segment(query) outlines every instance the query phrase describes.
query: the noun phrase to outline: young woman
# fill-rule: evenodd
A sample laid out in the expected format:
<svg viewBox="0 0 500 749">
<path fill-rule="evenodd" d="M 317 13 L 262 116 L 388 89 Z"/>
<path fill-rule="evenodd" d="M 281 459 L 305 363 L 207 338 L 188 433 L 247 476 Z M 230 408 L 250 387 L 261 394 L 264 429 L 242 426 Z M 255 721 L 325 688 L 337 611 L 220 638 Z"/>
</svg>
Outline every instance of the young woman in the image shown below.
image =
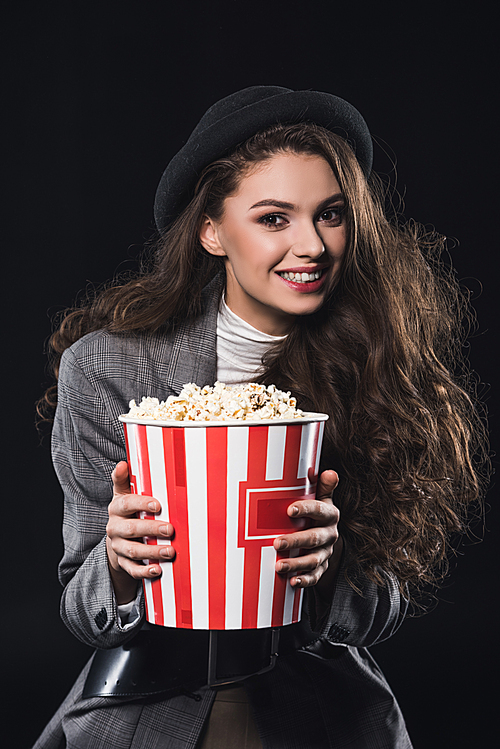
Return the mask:
<svg viewBox="0 0 500 749">
<path fill-rule="evenodd" d="M 437 262 L 441 241 L 387 220 L 376 179 L 371 175 L 371 137 L 363 119 L 350 104 L 330 94 L 257 86 L 229 95 L 207 111 L 183 148 L 166 167 L 154 203 L 158 234 L 152 268 L 99 294 L 92 303 L 69 312 L 52 338 L 59 393 L 53 433 L 53 458 L 65 496 L 62 617 L 76 637 L 98 649 L 35 746 L 41 747 L 298 747 L 412 747 L 401 713 L 389 686 L 366 648 L 388 637 L 399 627 L 411 599 L 422 585 L 435 582 L 445 568 L 450 534 L 465 531 L 468 506 L 480 496 L 485 434 L 471 398 L 458 382 L 456 370 L 464 303 L 453 279 Z M 185 383 L 213 384 L 216 378 L 229 384 L 257 381 L 291 391 L 302 408 L 329 413 L 316 500 L 292 503 L 288 515 L 309 517 L 309 528 L 276 538 L 275 548 L 302 548 L 302 555 L 277 564 L 276 571 L 306 590 L 304 622 L 282 628 L 275 667 L 259 674 L 269 656 L 269 631 L 239 632 L 219 642 L 220 670 L 230 672 L 229 687 L 213 688 L 206 681 L 207 643 L 205 633 L 144 625 L 141 579 L 161 575 L 160 564 L 175 557 L 175 528 L 157 520 L 137 520 L 138 511 L 159 512 L 158 499 L 130 494 L 120 414 L 126 412 L 131 398 L 177 394 Z M 143 536 L 170 538 L 172 545 L 144 546 Z"/>
</svg>

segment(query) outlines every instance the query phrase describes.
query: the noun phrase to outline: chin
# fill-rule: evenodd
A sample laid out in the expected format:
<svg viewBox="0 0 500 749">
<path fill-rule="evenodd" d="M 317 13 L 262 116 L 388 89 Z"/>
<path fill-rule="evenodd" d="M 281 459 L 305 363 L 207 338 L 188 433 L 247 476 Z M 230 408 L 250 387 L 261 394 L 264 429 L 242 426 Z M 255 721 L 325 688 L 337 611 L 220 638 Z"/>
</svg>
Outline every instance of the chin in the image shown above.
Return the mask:
<svg viewBox="0 0 500 749">
<path fill-rule="evenodd" d="M 305 305 L 299 305 L 292 307 L 291 305 L 290 309 L 283 308 L 283 311 L 291 315 L 296 316 L 304 316 L 311 315 L 320 310 L 324 303 L 324 298 L 315 302 Z"/>
</svg>

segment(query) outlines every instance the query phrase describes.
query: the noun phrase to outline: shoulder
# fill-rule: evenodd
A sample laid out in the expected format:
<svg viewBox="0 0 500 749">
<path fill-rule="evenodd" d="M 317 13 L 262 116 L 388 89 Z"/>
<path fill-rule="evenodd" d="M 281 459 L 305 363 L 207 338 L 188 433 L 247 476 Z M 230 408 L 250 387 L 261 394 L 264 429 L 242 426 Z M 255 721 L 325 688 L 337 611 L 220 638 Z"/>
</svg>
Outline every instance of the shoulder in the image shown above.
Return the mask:
<svg viewBox="0 0 500 749">
<path fill-rule="evenodd" d="M 221 279 L 216 277 L 203 291 L 203 310 L 195 320 L 181 322 L 174 327 L 167 321 L 157 332 L 139 331 L 118 333 L 103 329 L 86 334 L 63 353 L 59 376 L 61 383 L 70 380 L 74 383 L 83 378 L 92 388 L 125 395 L 128 399 L 151 395 L 162 398 L 179 391 L 186 382 L 200 380 L 202 386 L 214 378 L 216 365 L 216 328 Z"/>
<path fill-rule="evenodd" d="M 86 334 L 66 350 L 62 356 L 83 362 L 103 356 L 119 355 L 128 352 L 160 348 L 171 345 L 175 334 L 165 326 L 159 331 L 153 333 L 144 331 L 118 332 L 113 332 L 103 329 Z"/>
<path fill-rule="evenodd" d="M 59 387 L 73 391 L 80 391 L 110 402 L 119 401 L 121 410 L 133 398 L 140 398 L 144 395 L 152 395 L 164 398 L 171 394 L 171 389 L 168 385 L 169 373 L 176 334 L 164 330 L 153 333 L 142 332 L 120 333 L 112 333 L 106 330 L 100 330 L 85 335 L 64 352 L 61 362 L 59 376 Z"/>
<path fill-rule="evenodd" d="M 201 315 L 194 320 L 182 322 L 174 326 L 168 321 L 158 330 L 154 332 L 145 331 L 115 332 L 103 329 L 92 332 L 83 336 L 64 352 L 63 358 L 84 363 L 92 361 L 98 362 L 101 357 L 109 358 L 114 355 L 133 354 L 137 352 L 154 355 L 172 347 L 187 334 L 193 337 L 203 338 L 205 334 L 210 334 L 216 326 L 216 322 L 221 291 L 223 284 L 223 277 L 218 275 L 203 289 L 202 296 L 203 309 Z"/>
<path fill-rule="evenodd" d="M 138 332 L 116 333 L 105 330 L 98 330 L 85 335 L 77 341 L 63 353 L 61 364 L 62 371 L 65 367 L 77 367 L 91 377 L 102 371 L 110 372 L 114 365 L 132 367 L 152 358 L 156 359 L 164 357 L 172 347 L 175 333 L 168 333 L 165 329 L 156 333 Z"/>
</svg>

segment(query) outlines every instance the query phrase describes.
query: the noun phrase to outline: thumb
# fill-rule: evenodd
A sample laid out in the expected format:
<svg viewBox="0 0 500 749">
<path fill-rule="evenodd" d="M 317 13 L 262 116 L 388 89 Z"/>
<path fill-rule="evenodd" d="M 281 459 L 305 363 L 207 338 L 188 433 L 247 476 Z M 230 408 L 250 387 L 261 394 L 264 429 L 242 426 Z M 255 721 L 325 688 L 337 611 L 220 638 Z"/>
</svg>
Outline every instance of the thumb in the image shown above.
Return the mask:
<svg viewBox="0 0 500 749">
<path fill-rule="evenodd" d="M 319 478 L 316 495 L 317 499 L 321 500 L 324 499 L 331 499 L 334 491 L 339 482 L 338 474 L 332 470 L 327 470 L 322 472 Z"/>
<path fill-rule="evenodd" d="M 131 493 L 129 479 L 128 465 L 126 461 L 120 461 L 116 466 L 112 473 L 113 488 L 114 494 L 124 494 Z"/>
</svg>

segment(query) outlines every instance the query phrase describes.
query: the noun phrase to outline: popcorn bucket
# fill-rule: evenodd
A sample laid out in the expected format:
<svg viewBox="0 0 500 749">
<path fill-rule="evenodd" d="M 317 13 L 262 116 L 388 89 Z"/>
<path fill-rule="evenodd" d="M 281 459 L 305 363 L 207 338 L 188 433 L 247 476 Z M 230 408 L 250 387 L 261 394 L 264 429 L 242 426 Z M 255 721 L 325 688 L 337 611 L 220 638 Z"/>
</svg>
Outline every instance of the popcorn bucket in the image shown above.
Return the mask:
<svg viewBox="0 0 500 749">
<path fill-rule="evenodd" d="M 290 519 L 285 510 L 296 500 L 314 497 L 326 414 L 305 413 L 303 418 L 287 420 L 203 422 L 160 422 L 121 416 L 124 427 L 132 492 L 152 496 L 162 504 L 161 514 L 140 516 L 171 522 L 174 528 L 175 561 L 161 563 L 162 577 L 144 581 L 147 621 L 169 627 L 208 630 L 244 629 L 282 626 L 300 621 L 303 589 L 293 589 L 285 575 L 275 574 L 275 560 L 298 555 L 300 550 L 276 552 L 272 544 L 276 536 L 305 527 L 305 519 Z M 147 544 L 170 544 L 168 539 L 146 538 Z"/>
</svg>

